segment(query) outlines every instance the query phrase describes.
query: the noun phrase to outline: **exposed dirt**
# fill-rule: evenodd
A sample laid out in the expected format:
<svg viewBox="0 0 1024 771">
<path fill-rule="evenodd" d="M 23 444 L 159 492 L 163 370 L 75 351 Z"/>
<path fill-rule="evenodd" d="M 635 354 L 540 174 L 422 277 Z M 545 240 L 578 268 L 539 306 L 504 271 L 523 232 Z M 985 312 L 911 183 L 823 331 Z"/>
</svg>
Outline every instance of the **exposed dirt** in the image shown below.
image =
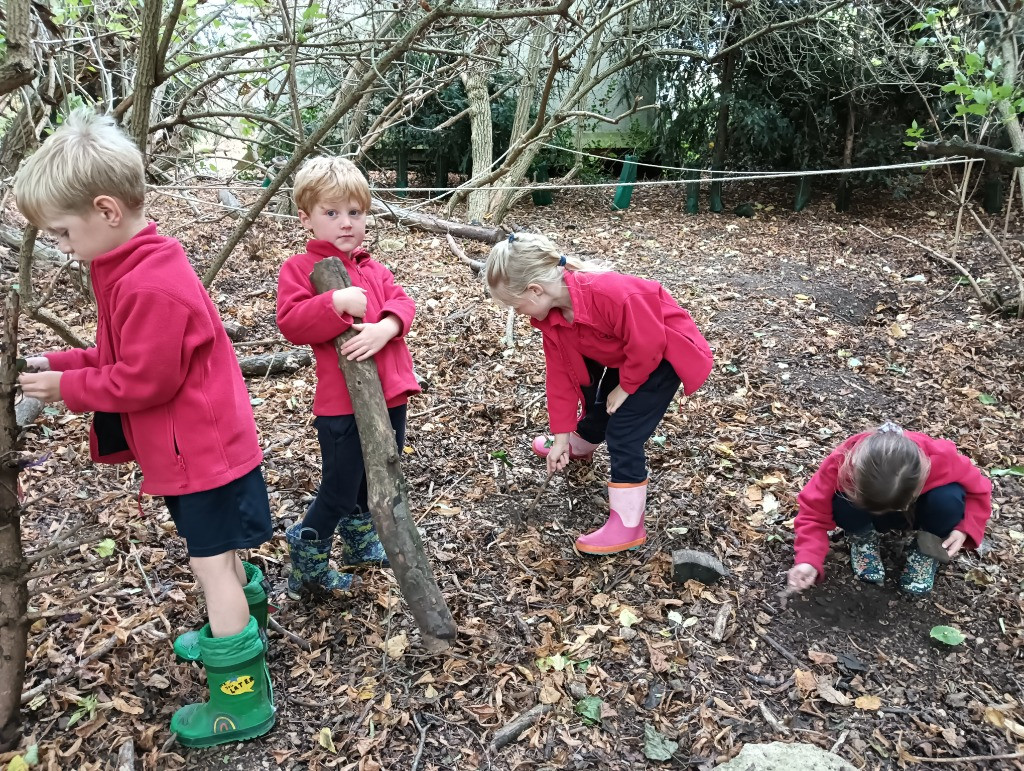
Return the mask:
<svg viewBox="0 0 1024 771">
<path fill-rule="evenodd" d="M 74 570 L 36 582 L 26 688 L 44 687 L 26 709 L 25 745 L 40 743 L 42 768 L 107 769 L 127 737 L 134 741 L 140 768 L 451 769 L 627 769 L 659 765 L 645 757 L 645 727 L 678 744 L 670 767 L 710 768 L 749 741 L 802 740 L 831 749 L 863 768 L 1024 768 L 1019 758 L 935 764 L 927 759 L 1009 755 L 1023 749 L 1024 489 L 1012 474 L 993 476 L 995 510 L 984 555 L 966 554 L 944 569 L 932 597 L 912 602 L 893 589 L 902 563 L 891 539 L 886 587 L 861 586 L 851 577 L 842 540 L 829 553 L 827 582 L 782 608 L 777 596 L 791 561 L 796 494 L 823 457 L 846 436 L 888 419 L 953 440 L 989 474 L 1021 465 L 1021 322 L 984 316 L 968 287 L 906 242 L 876 240 L 858 224 L 885 235 L 889 228 L 948 251 L 953 233 L 951 210 L 937 196 L 896 204 L 879 197 L 842 216 L 823 201 L 798 214 L 786 210 L 791 190 L 745 190 L 734 197 L 765 205 L 755 218 L 682 213 L 683 196 L 654 188 L 637 190 L 630 210 L 611 214 L 606 193 L 562 196 L 546 210 L 524 203 L 513 214 L 517 226 L 551 233 L 566 250 L 614 260 L 618 269 L 661 280 L 693 315 L 715 349 L 716 366 L 707 386 L 669 411 L 650 446 L 649 543 L 636 552 L 592 560 L 574 554 L 572 540 L 604 517 L 607 454 L 556 477 L 524 530 L 512 529 L 544 478 L 527 444 L 546 423 L 540 339 L 519 319 L 515 348 L 502 349 L 505 314 L 436 237 L 377 227 L 375 250 L 417 302 L 418 316 L 408 342 L 427 391 L 411 403 L 405 470 L 429 557 L 461 633 L 450 655 L 427 656 L 390 571 L 369 570 L 358 593 L 313 606 L 284 600 L 285 527 L 302 515 L 319 478 L 319 455 L 310 419 L 313 370 L 250 381 L 276 526 L 275 539 L 251 556 L 275 582 L 276 620 L 312 645 L 310 654 L 276 633 L 269 641 L 279 723 L 265 739 L 202 751 L 166 745 L 172 710 L 205 694 L 203 671 L 174 663 L 169 637 L 203 620 L 196 587 L 160 500 L 137 500 L 138 471 L 89 465 L 85 419 L 55 407 L 30 431 L 26 450 L 41 461 L 21 476 L 30 503 L 23 518 L 25 548 L 38 552 L 69 528 L 117 543 L 112 556 L 101 556 L 92 541 L 34 568 Z M 273 318 L 277 267 L 304 241 L 294 222 L 263 219 L 218 278 L 212 293 L 223 314 L 250 329 L 240 355 L 283 349 Z M 150 213 L 183 242 L 202 273 L 228 228 L 156 196 Z M 724 561 L 731 576 L 715 587 L 670 583 L 670 552 L 678 548 L 708 549 Z M 70 284 L 58 290 L 49 307 L 88 338 L 96 314 Z M 542 700 L 554 709 L 504 750 L 489 748 L 495 731 Z M 974 238 L 959 259 L 990 286 L 1006 282 L 998 256 Z M 22 347 L 32 353 L 60 345 L 54 334 L 27 322 Z M 928 634 L 935 624 L 955 625 L 967 638 L 958 647 L 935 647 Z M 104 651 L 103 642 L 152 620 L 155 624 Z M 726 638 L 712 640 L 714 621 L 727 602 Z M 53 270 L 41 266 L 36 281 L 47 287 Z M 71 722 L 89 696 L 98 704 Z"/>
</svg>

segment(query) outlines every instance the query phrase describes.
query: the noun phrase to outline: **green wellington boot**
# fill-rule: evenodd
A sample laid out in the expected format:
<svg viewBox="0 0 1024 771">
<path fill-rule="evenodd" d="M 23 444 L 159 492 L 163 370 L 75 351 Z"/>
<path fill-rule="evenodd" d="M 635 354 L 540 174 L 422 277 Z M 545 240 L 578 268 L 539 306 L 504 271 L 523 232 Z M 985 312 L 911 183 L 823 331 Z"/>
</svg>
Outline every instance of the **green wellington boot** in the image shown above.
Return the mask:
<svg viewBox="0 0 1024 771">
<path fill-rule="evenodd" d="M 247 582 L 243 589 L 249 608 L 250 615 L 254 617 L 260 629 L 265 629 L 267 625 L 268 605 L 268 584 L 261 570 L 256 566 L 243 560 L 242 564 L 247 578 Z M 193 661 L 202 663 L 199 641 L 199 630 L 192 630 L 182 634 L 174 641 L 173 648 L 178 662 L 186 662 Z"/>
<path fill-rule="evenodd" d="M 186 705 L 175 712 L 171 720 L 171 731 L 176 734 L 179 742 L 186 747 L 206 747 L 250 739 L 265 734 L 273 727 L 276 718 L 269 672 L 265 662 L 266 650 L 265 636 L 261 635 L 255 619 L 251 617 L 248 624 L 240 634 L 221 638 L 212 638 L 209 623 L 199 631 L 199 645 L 206 670 L 210 697 L 208 702 Z"/>
</svg>

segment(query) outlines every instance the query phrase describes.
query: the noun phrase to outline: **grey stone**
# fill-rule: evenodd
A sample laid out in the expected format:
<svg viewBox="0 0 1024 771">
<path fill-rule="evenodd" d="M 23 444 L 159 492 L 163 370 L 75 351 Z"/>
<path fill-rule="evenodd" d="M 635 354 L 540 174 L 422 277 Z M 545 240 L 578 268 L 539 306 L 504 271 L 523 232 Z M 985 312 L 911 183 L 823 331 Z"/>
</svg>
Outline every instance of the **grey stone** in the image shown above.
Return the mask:
<svg viewBox="0 0 1024 771">
<path fill-rule="evenodd" d="M 749 744 L 744 746 L 738 755 L 731 760 L 716 767 L 716 771 L 797 771 L 857 771 L 856 767 L 834 754 L 810 744 L 774 742 L 767 744 Z"/>
<path fill-rule="evenodd" d="M 708 553 L 694 550 L 673 550 L 672 555 L 672 578 L 677 583 L 683 583 L 687 580 L 694 579 L 709 586 L 728 575 L 728 571 L 717 557 Z"/>
</svg>

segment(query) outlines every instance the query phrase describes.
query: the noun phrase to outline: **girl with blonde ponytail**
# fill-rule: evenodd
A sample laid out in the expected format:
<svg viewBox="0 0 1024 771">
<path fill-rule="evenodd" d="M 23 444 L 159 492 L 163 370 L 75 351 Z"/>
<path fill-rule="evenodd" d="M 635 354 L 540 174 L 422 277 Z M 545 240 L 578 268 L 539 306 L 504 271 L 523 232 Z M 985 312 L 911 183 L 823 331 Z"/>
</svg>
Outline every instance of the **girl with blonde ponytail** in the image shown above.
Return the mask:
<svg viewBox="0 0 1024 771">
<path fill-rule="evenodd" d="M 493 247 L 484 271 L 491 293 L 498 301 L 531 318 L 531 324 L 542 331 L 546 368 L 546 391 L 551 435 L 534 438 L 531 449 L 546 460 L 549 474 L 561 469 L 572 459 L 590 460 L 599 444 L 606 441 L 610 458 L 609 517 L 602 527 L 575 540 L 579 553 L 608 554 L 640 546 L 646 541 L 645 516 L 648 479 L 644 447 L 673 400 L 681 382 L 688 396 L 705 381 L 712 367 L 711 349 L 687 312 L 656 282 L 612 271 L 605 265 L 562 254 L 551 240 L 541 235 L 514 233 Z"/>
</svg>

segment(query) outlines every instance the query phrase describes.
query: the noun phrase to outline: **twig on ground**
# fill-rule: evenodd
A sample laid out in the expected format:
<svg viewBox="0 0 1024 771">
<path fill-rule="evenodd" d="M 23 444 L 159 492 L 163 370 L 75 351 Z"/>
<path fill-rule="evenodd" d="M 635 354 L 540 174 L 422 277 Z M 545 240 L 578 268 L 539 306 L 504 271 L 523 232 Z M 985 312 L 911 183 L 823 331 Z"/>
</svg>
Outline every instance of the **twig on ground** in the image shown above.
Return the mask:
<svg viewBox="0 0 1024 771">
<path fill-rule="evenodd" d="M 143 567 L 137 550 L 133 547 L 132 550 L 132 554 L 140 571 L 142 574 L 147 589 L 153 601 L 154 605 L 159 605 L 159 602 L 153 590 L 147 575 Z"/>
<path fill-rule="evenodd" d="M 525 730 L 546 714 L 552 710 L 552 705 L 544 704 L 537 705 L 516 717 L 512 721 L 496 731 L 491 742 L 491 751 L 496 752 L 511 742 L 516 740 Z"/>
<path fill-rule="evenodd" d="M 418 767 L 425 745 L 427 727 L 420 724 L 418 717 L 418 713 L 412 712 L 412 718 L 414 723 L 420 734 L 418 748 L 410 771 L 417 771 Z"/>
<path fill-rule="evenodd" d="M 81 601 L 87 598 L 97 595 L 102 591 L 120 583 L 120 579 L 113 579 L 89 588 L 75 596 L 63 601 L 56 607 L 40 612 L 27 613 L 26 617 L 29 621 L 33 621 L 43 618 L 49 618 L 71 612 L 69 609 L 76 605 Z"/>
<path fill-rule="evenodd" d="M 1009 760 L 1013 759 L 1024 758 L 1024 752 L 1017 752 L 1017 753 L 955 757 L 945 757 L 939 758 L 908 755 L 902 755 L 902 759 L 914 762 L 929 763 L 955 763 L 978 762 L 997 760 Z"/>
<path fill-rule="evenodd" d="M 268 627 L 272 630 L 292 641 L 305 652 L 311 652 L 312 648 L 311 644 L 306 640 L 300 636 L 292 632 L 284 627 L 272 617 L 268 615 Z"/>
<path fill-rule="evenodd" d="M 547 474 L 548 475 L 522 517 L 521 520 L 524 524 L 527 523 L 534 512 L 541 497 L 546 490 L 556 472 L 552 471 Z"/>
<path fill-rule="evenodd" d="M 759 630 L 755 627 L 755 633 L 773 648 L 793 664 L 801 667 L 801 663 L 797 657 L 773 638 L 765 632 Z"/>
</svg>

